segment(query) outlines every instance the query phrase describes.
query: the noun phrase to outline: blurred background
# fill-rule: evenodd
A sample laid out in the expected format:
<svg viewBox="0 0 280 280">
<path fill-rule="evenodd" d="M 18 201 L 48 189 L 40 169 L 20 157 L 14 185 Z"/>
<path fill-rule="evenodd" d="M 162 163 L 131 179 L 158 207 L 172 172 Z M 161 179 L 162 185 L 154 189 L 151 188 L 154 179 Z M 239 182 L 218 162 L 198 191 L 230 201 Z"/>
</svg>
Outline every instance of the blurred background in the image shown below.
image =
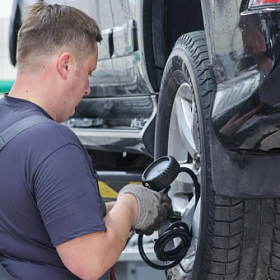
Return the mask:
<svg viewBox="0 0 280 280">
<path fill-rule="evenodd" d="M 0 93 L 3 93 L 9 91 L 15 79 L 16 75 L 16 68 L 11 64 L 9 56 L 9 31 L 10 17 L 13 0 L 1 0 L 0 3 Z"/>
</svg>

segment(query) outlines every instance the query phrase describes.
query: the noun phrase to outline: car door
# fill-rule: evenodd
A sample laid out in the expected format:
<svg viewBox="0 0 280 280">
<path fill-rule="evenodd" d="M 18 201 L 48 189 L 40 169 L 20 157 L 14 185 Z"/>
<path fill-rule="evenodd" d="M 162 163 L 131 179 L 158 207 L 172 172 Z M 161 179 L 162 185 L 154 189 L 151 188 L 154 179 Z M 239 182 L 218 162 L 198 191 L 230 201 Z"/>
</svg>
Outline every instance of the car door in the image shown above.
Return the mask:
<svg viewBox="0 0 280 280">
<path fill-rule="evenodd" d="M 131 58 L 133 54 L 136 50 L 137 46 L 134 45 L 134 39 L 133 28 L 136 28 L 136 21 L 129 18 L 128 11 L 128 7 L 127 0 L 110 0 L 112 9 L 112 15 L 114 27 L 113 30 L 113 56 L 112 54 L 113 62 L 113 67 L 118 78 L 119 84 L 126 84 L 130 83 L 134 80 L 133 69 L 133 62 Z"/>
<path fill-rule="evenodd" d="M 114 24 L 113 31 L 113 53 L 112 57 L 113 69 L 118 80 L 118 95 L 145 94 L 152 92 L 151 88 L 146 75 L 146 68 L 143 48 L 141 40 L 141 28 L 137 26 L 142 22 L 142 10 L 141 1 L 133 0 L 110 0 L 111 4 L 113 24 Z"/>
</svg>

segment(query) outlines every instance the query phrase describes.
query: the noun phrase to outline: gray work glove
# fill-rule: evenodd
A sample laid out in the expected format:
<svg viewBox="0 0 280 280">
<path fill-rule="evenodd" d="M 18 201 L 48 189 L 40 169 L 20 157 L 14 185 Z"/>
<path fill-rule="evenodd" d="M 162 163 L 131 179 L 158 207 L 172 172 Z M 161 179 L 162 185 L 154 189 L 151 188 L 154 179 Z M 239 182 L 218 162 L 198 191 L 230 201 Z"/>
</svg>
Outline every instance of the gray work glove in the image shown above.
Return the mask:
<svg viewBox="0 0 280 280">
<path fill-rule="evenodd" d="M 138 216 L 132 227 L 137 233 L 142 233 L 148 235 L 152 233 L 157 230 L 168 222 L 168 213 L 173 212 L 172 208 L 171 199 L 165 194 L 160 192 L 156 192 L 142 186 L 133 184 L 128 184 L 119 191 L 118 197 L 122 196 L 122 195 L 127 193 L 131 194 L 135 196 L 138 202 Z"/>
</svg>

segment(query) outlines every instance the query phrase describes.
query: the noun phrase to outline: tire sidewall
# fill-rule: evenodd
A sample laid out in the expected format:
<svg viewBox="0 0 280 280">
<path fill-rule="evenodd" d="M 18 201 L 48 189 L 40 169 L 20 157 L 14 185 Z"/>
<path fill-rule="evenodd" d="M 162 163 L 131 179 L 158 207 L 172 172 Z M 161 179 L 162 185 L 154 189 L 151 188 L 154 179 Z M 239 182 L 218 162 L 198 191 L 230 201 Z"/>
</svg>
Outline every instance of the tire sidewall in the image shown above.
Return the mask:
<svg viewBox="0 0 280 280">
<path fill-rule="evenodd" d="M 198 74 L 196 70 L 195 65 L 192 59 L 189 55 L 186 50 L 183 46 L 175 46 L 166 64 L 162 79 L 159 97 L 157 118 L 156 122 L 155 153 L 155 159 L 156 159 L 167 154 L 168 150 L 168 140 L 170 124 L 170 120 L 173 106 L 179 87 L 184 83 L 191 83 L 197 107 L 199 124 L 200 122 L 201 126 L 203 123 L 201 119 L 200 104 L 198 89 Z M 203 129 L 200 125 L 200 130 Z"/>
</svg>

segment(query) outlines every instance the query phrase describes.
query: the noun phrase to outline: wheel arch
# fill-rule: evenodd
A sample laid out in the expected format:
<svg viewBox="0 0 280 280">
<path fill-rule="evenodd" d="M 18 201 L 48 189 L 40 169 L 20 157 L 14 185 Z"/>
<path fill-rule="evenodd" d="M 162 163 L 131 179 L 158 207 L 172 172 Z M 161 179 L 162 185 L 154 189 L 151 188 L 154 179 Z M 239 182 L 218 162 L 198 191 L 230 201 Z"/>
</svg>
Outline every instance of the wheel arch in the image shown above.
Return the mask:
<svg viewBox="0 0 280 280">
<path fill-rule="evenodd" d="M 152 86 L 156 93 L 159 91 L 162 76 L 165 65 L 170 54 L 177 39 L 182 35 L 189 32 L 201 30 L 204 30 L 203 18 L 201 5 L 201 1 L 183 0 L 171 1 L 173 0 L 143 0 L 143 36 L 145 55 L 146 64 L 148 76 Z"/>
</svg>

